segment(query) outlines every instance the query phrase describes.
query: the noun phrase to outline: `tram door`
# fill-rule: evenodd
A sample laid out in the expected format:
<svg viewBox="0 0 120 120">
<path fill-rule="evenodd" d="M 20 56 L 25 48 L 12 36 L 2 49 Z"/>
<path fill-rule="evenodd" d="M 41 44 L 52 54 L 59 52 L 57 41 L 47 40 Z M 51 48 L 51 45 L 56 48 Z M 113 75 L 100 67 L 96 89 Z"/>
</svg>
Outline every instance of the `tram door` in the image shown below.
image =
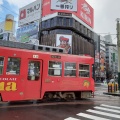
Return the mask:
<svg viewBox="0 0 120 120">
<path fill-rule="evenodd" d="M 32 100 L 36 99 L 39 99 L 40 98 L 41 88 L 41 83 L 42 69 L 42 60 L 35 60 L 29 59 L 28 62 L 28 69 L 27 80 L 25 88 L 25 95 L 26 99 L 34 99 Z"/>
</svg>

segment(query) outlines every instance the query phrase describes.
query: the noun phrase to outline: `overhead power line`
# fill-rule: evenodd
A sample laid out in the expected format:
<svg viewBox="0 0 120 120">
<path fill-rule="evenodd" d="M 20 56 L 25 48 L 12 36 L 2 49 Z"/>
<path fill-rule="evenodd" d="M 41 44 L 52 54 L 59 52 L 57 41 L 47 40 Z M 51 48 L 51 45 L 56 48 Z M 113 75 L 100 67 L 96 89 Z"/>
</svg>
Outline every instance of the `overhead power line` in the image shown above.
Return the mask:
<svg viewBox="0 0 120 120">
<path fill-rule="evenodd" d="M 12 11 L 6 7 L 2 5 L 1 4 L 2 7 L 15 14 L 19 16 L 18 14 Z"/>
<path fill-rule="evenodd" d="M 111 33 L 98 33 L 96 34 L 101 34 L 112 35 L 117 35 L 117 33 L 115 34 L 116 33 L 109 34 Z"/>
<path fill-rule="evenodd" d="M 19 18 L 19 14 L 16 13 L 9 9 L 3 5 L 1 5 L 1 6 L 14 14 L 16 14 Z M 29 22 L 27 20 L 24 21 Z"/>
</svg>

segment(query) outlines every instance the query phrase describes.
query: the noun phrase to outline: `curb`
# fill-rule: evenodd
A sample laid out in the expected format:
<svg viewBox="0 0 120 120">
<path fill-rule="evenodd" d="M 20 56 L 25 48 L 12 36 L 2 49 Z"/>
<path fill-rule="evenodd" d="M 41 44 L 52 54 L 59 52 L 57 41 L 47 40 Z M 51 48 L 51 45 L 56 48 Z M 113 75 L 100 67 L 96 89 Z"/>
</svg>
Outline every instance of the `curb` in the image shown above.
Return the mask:
<svg viewBox="0 0 120 120">
<path fill-rule="evenodd" d="M 118 93 L 113 93 L 103 92 L 103 94 L 116 96 L 120 96 L 120 92 Z"/>
<path fill-rule="evenodd" d="M 107 84 L 101 83 L 95 83 L 95 86 L 107 86 Z"/>
</svg>

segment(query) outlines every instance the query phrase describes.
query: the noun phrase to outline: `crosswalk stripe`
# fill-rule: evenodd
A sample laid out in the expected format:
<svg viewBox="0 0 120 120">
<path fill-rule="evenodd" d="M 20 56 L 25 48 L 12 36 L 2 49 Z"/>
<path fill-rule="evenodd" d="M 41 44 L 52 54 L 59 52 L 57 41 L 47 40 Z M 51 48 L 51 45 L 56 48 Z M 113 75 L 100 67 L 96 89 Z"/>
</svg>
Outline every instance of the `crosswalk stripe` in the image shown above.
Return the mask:
<svg viewBox="0 0 120 120">
<path fill-rule="evenodd" d="M 99 106 L 107 107 L 111 108 L 120 109 L 120 107 L 107 105 L 103 104 L 102 104 Z"/>
<path fill-rule="evenodd" d="M 112 117 L 116 118 L 120 118 L 120 115 L 118 115 L 110 113 L 98 111 L 96 110 L 88 109 L 87 112 L 89 112 L 101 115 Z"/>
<path fill-rule="evenodd" d="M 108 111 L 118 113 L 120 113 L 120 111 L 118 110 L 114 110 L 109 108 L 105 108 L 96 106 L 97 107 L 93 107 L 96 109 Z"/>
<path fill-rule="evenodd" d="M 110 120 L 112 119 L 101 118 L 103 117 L 98 117 L 96 116 L 83 113 L 78 113 L 77 115 L 82 117 L 87 118 L 94 120 Z"/>
<path fill-rule="evenodd" d="M 75 118 L 70 117 L 66 119 L 63 120 L 79 120 L 81 119 L 77 119 Z"/>
</svg>

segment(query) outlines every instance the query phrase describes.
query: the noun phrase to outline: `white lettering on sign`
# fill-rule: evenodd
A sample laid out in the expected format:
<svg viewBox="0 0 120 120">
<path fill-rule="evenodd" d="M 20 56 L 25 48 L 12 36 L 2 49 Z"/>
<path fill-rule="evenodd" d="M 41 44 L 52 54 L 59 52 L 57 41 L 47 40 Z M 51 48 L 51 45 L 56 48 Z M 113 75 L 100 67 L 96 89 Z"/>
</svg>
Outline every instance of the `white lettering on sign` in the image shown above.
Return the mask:
<svg viewBox="0 0 120 120">
<path fill-rule="evenodd" d="M 80 15 L 87 23 L 91 24 L 92 22 L 90 18 L 91 17 L 88 17 L 85 13 L 84 14 L 81 10 Z"/>
<path fill-rule="evenodd" d="M 47 2 L 42 5 L 45 6 L 51 3 L 49 2 Z"/>
<path fill-rule="evenodd" d="M 87 13 L 85 14 L 90 14 L 90 12 L 91 12 L 89 7 L 85 2 L 83 5 L 82 3 L 82 8 L 84 11 L 85 12 Z"/>
</svg>

